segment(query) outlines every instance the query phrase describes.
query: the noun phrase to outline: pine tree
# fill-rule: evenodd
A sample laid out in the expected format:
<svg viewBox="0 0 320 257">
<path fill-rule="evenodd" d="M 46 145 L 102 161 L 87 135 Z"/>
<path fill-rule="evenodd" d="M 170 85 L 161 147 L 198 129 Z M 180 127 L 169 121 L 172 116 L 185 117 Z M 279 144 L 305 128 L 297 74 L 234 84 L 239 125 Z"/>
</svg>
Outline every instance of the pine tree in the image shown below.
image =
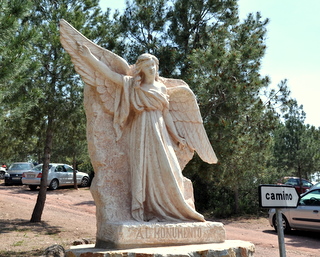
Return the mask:
<svg viewBox="0 0 320 257">
<path fill-rule="evenodd" d="M 59 20 L 63 18 L 71 23 L 85 35 L 89 38 L 102 45 L 114 41 L 115 36 L 112 32 L 112 23 L 109 19 L 109 13 L 102 13 L 97 0 L 88 1 L 74 0 L 58 0 L 53 1 L 47 0 L 39 0 L 34 2 L 31 14 L 27 20 L 30 27 L 35 27 L 39 36 L 39 40 L 33 41 L 33 46 L 35 59 L 39 61 L 41 65 L 37 71 L 31 75 L 32 79 L 24 87 L 26 94 L 26 98 L 32 100 L 32 104 L 28 101 L 31 107 L 24 111 L 24 115 L 29 118 L 24 119 L 25 126 L 30 128 L 27 134 L 42 140 L 37 143 L 37 148 L 43 148 L 42 158 L 43 166 L 42 176 L 40 189 L 36 204 L 31 219 L 32 222 L 40 222 L 46 197 L 48 168 L 52 153 L 59 151 L 60 145 L 54 146 L 52 142 L 60 142 L 55 137 L 65 138 L 64 144 L 69 144 L 75 146 L 68 140 L 83 140 L 84 132 L 78 134 L 79 138 L 72 135 L 78 135 L 72 131 L 85 127 L 82 123 L 79 127 L 76 123 L 80 121 L 84 122 L 84 114 L 81 107 L 83 96 L 82 97 L 83 84 L 79 77 L 75 72 L 71 64 L 70 58 L 63 49 L 60 43 L 59 36 Z M 77 149 L 74 147 L 74 152 L 68 154 L 74 155 Z M 66 137 L 61 133 L 67 133 Z"/>
<path fill-rule="evenodd" d="M 125 44 L 123 53 L 120 54 L 130 63 L 134 63 L 139 55 L 145 53 L 150 53 L 157 56 L 161 60 L 162 58 L 161 53 L 168 44 L 168 36 L 164 33 L 167 23 L 166 16 L 168 12 L 168 0 L 134 0 L 127 3 L 127 7 L 124 13 L 119 17 L 120 27 Z"/>
<path fill-rule="evenodd" d="M 1 148 L 2 161 L 11 162 L 9 161 L 23 160 L 27 161 L 28 157 L 27 153 L 31 150 L 30 146 L 33 138 L 24 137 L 25 133 L 27 129 L 22 119 L 24 116 L 22 109 L 29 109 L 29 105 L 24 101 L 25 97 L 25 93 L 24 84 L 30 79 L 30 75 L 37 67 L 37 63 L 32 54 L 31 41 L 36 37 L 34 29 L 29 27 L 25 20 L 30 14 L 30 9 L 31 1 L 7 0 L 1 2 L 0 11 L 0 104 L 0 139 L 3 145 L 7 146 Z M 16 97 L 17 93 L 21 101 L 17 101 Z"/>
<path fill-rule="evenodd" d="M 210 39 L 203 48 L 194 49 L 189 58 L 192 64 L 188 75 L 198 97 L 208 133 L 211 141 L 220 161 L 216 167 L 205 168 L 211 181 L 216 181 L 216 186 L 222 185 L 230 190 L 234 195 L 235 208 L 229 212 L 240 212 L 241 191 L 252 187 L 255 181 L 259 181 L 260 173 L 268 160 L 271 138 L 270 134 L 277 121 L 275 113 L 267 109 L 261 98 L 262 89 L 268 86 L 269 81 L 267 77 L 263 77 L 259 74 L 260 64 L 265 51 L 266 24 L 268 20 L 263 21 L 258 12 L 256 16 L 250 15 L 241 25 L 237 20 L 237 10 L 228 11 L 233 23 L 226 22 L 211 32 Z M 213 202 L 213 206 L 218 204 Z"/>
<path fill-rule="evenodd" d="M 279 173 L 284 176 L 297 176 L 301 178 L 308 178 L 311 174 L 319 169 L 319 138 L 317 138 L 317 131 L 314 127 L 304 124 L 306 114 L 303 110 L 303 106 L 299 106 L 296 100 L 292 99 L 288 105 L 288 110 L 283 114 L 284 121 L 275 132 L 274 154 L 275 158 L 275 165 Z"/>
</svg>

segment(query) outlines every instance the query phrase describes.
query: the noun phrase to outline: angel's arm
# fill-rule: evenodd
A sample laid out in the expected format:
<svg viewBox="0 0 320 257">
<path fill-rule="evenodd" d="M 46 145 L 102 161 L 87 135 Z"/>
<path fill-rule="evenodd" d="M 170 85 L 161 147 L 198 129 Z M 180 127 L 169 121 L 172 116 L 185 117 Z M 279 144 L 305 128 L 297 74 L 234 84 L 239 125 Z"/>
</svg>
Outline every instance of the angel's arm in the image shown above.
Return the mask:
<svg viewBox="0 0 320 257">
<path fill-rule="evenodd" d="M 86 58 L 86 59 L 95 70 L 99 72 L 108 79 L 118 85 L 122 85 L 123 83 L 123 76 L 120 74 L 113 71 L 105 64 L 96 58 L 91 52 L 89 48 L 85 45 L 79 45 L 78 50 L 79 48 L 79 53 L 80 53 L 82 57 Z"/>
<path fill-rule="evenodd" d="M 163 112 L 163 117 L 167 128 L 169 133 L 175 141 L 177 141 L 180 147 L 184 147 L 186 143 L 185 139 L 180 136 L 179 135 L 175 126 L 171 115 L 168 108 L 165 108 Z"/>
</svg>

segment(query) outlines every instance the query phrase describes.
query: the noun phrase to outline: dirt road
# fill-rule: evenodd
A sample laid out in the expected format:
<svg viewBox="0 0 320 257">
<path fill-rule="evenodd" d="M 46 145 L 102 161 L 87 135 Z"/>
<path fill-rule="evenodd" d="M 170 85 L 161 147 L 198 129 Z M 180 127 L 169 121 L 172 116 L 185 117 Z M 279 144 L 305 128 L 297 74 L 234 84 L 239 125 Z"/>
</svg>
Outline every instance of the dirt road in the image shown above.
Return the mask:
<svg viewBox="0 0 320 257">
<path fill-rule="evenodd" d="M 88 188 L 82 188 L 77 191 L 71 188 L 65 188 L 47 192 L 47 197 L 41 223 L 31 223 L 29 222 L 37 197 L 38 191 L 31 191 L 25 186 L 6 186 L 0 183 L 0 239 L 2 243 L 0 245 L 0 256 L 39 256 L 46 247 L 55 244 L 60 244 L 68 248 L 77 240 L 95 240 L 95 206 L 92 197 Z M 270 257 L 279 256 L 278 243 L 278 239 L 277 235 L 269 225 L 266 218 L 261 218 L 257 219 L 221 220 L 225 225 L 228 240 L 240 240 L 249 241 L 255 244 L 256 250 L 255 257 Z M 320 233 L 313 233 L 307 232 L 295 231 L 285 237 L 287 257 L 313 257 L 320 256 Z"/>
</svg>

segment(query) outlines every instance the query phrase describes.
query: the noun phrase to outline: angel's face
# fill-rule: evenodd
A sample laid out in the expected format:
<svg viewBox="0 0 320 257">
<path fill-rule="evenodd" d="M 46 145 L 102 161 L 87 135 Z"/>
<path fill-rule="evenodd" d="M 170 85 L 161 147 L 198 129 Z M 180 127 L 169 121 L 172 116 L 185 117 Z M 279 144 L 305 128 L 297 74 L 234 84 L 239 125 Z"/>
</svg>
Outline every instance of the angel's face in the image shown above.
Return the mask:
<svg viewBox="0 0 320 257">
<path fill-rule="evenodd" d="M 141 71 L 147 79 L 148 78 L 152 78 L 154 79 L 156 75 L 157 71 L 157 66 L 154 60 L 151 59 L 144 61 L 141 67 Z"/>
</svg>

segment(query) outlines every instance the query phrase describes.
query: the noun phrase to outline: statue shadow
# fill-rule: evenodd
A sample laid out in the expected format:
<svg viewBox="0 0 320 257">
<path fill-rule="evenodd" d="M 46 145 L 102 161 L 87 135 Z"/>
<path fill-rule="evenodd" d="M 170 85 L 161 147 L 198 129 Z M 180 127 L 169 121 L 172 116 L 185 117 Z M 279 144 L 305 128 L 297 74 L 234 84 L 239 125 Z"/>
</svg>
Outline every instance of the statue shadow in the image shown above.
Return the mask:
<svg viewBox="0 0 320 257">
<path fill-rule="evenodd" d="M 80 202 L 76 204 L 73 205 L 77 206 L 86 205 L 95 206 L 95 202 L 92 200 L 88 201 L 86 201 Z"/>
</svg>

